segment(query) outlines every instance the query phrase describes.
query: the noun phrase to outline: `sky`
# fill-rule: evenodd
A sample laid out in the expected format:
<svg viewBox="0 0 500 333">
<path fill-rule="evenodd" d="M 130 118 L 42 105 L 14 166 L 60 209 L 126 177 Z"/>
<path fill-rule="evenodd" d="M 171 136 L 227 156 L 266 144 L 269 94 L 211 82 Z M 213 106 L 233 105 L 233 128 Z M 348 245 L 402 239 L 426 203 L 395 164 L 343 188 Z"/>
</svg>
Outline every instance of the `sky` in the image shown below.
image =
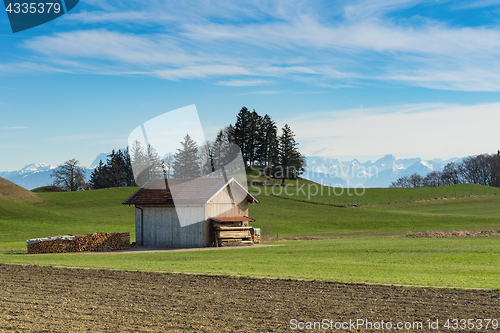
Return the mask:
<svg viewBox="0 0 500 333">
<path fill-rule="evenodd" d="M 345 159 L 374 160 L 390 153 L 400 158 L 414 157 L 443 159 L 495 152 L 500 148 L 498 125 L 500 118 L 500 1 L 489 0 L 467 1 L 362 0 L 340 1 L 290 0 L 256 1 L 133 1 L 82 0 L 72 11 L 55 20 L 34 28 L 13 34 L 5 11 L 0 17 L 0 171 L 18 170 L 30 163 L 60 164 L 74 157 L 88 167 L 98 154 L 125 147 L 130 133 L 147 121 L 170 111 L 195 104 L 206 138 L 212 138 L 218 129 L 235 122 L 237 112 L 244 106 L 261 114 L 270 114 L 280 127 L 289 123 L 304 155 Z"/>
</svg>

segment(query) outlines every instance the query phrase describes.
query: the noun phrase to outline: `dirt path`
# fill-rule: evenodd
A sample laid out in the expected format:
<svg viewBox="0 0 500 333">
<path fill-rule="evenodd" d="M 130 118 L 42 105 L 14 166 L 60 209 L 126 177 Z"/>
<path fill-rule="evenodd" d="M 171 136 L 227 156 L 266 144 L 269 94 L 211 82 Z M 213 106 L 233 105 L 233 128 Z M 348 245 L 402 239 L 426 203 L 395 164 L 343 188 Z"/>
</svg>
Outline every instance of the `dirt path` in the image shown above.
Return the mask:
<svg viewBox="0 0 500 333">
<path fill-rule="evenodd" d="M 45 253 L 31 254 L 34 255 L 77 255 L 98 255 L 121 254 L 154 253 L 179 252 L 187 252 L 210 251 L 233 250 L 240 250 L 265 247 L 285 246 L 285 244 L 256 244 L 251 246 L 218 247 L 189 248 L 173 248 L 157 247 L 159 248 L 151 247 L 132 247 L 127 250 L 103 251 L 81 252 L 50 253 Z"/>
<path fill-rule="evenodd" d="M 394 326 L 399 322 L 422 322 L 425 329 L 429 320 L 439 319 L 440 329 L 431 332 L 457 332 L 461 330 L 442 329 L 445 319 L 460 318 L 471 319 L 484 318 L 500 320 L 500 291 L 474 290 L 452 290 L 345 284 L 311 281 L 291 281 L 149 273 L 54 268 L 31 266 L 0 265 L 0 331 L 5 332 L 248 332 L 280 332 L 303 331 L 316 332 L 344 332 L 348 330 L 292 330 L 290 321 L 295 318 L 299 322 L 330 320 L 334 323 L 366 318 L 373 323 L 390 321 Z M 500 332 L 500 327 L 496 330 L 467 330 L 467 332 Z M 429 330 L 410 329 L 397 332 L 428 332 Z M 366 332 L 365 325 L 351 331 Z"/>
</svg>

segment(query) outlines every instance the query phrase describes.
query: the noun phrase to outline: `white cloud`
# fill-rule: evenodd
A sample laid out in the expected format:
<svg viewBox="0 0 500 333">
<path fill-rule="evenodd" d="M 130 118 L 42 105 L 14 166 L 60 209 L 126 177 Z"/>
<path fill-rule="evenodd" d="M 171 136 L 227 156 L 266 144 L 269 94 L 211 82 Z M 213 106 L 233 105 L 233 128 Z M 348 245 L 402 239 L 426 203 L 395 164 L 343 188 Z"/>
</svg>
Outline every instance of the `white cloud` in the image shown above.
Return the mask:
<svg viewBox="0 0 500 333">
<path fill-rule="evenodd" d="M 13 126 L 11 127 L 4 127 L 0 128 L 0 129 L 5 130 L 21 129 L 29 129 L 29 127 L 23 126 Z"/>
<path fill-rule="evenodd" d="M 237 4 L 229 1 L 208 1 L 194 1 L 173 2 L 109 1 L 102 4 L 94 1 L 86 2 L 102 9 L 68 15 L 67 24 L 77 22 L 81 24 L 112 23 L 114 27 L 121 24 L 129 28 L 133 24 L 155 32 L 138 34 L 101 29 L 72 31 L 31 38 L 22 43 L 23 47 L 45 58 L 46 66 L 73 72 L 93 72 L 111 74 L 134 73 L 155 76 L 170 80 L 214 77 L 219 85 L 240 86 L 262 85 L 271 78 L 286 77 L 326 87 L 352 86 L 366 81 L 386 81 L 431 88 L 472 91 L 500 91 L 500 81 L 496 73 L 500 73 L 500 31 L 494 26 L 465 27 L 448 25 L 433 19 L 414 19 L 410 16 L 403 24 L 394 13 L 422 3 L 414 0 L 356 1 L 339 1 L 329 5 L 322 1 L 243 1 Z M 491 1 L 474 2 L 476 7 L 492 5 Z M 224 76 L 240 76 L 228 81 Z"/>
<path fill-rule="evenodd" d="M 267 95 L 280 94 L 285 93 L 285 91 L 273 90 L 267 90 L 263 91 L 256 91 L 244 93 L 236 94 L 241 96 L 244 95 Z"/>
<path fill-rule="evenodd" d="M 202 78 L 214 76 L 224 76 L 247 75 L 252 75 L 252 73 L 247 69 L 243 67 L 227 65 L 205 65 L 203 66 L 191 66 L 183 68 L 177 69 L 173 69 L 159 70 L 154 72 L 153 74 L 158 77 L 171 80 L 176 80 L 184 78 Z"/>
<path fill-rule="evenodd" d="M 252 80 L 238 80 L 222 81 L 216 82 L 217 85 L 230 86 L 235 87 L 254 86 L 267 85 L 271 82 L 264 80 L 259 79 L 256 79 Z"/>
<path fill-rule="evenodd" d="M 395 154 L 402 157 L 417 156 L 424 158 L 445 158 L 495 152 L 498 148 L 498 132 L 496 119 L 499 119 L 500 103 L 469 106 L 444 104 L 427 104 L 395 106 L 389 109 L 357 109 L 308 114 L 294 119 L 286 119 L 296 135 L 302 151 L 306 156 L 321 152 L 322 156 L 354 156 Z"/>
</svg>

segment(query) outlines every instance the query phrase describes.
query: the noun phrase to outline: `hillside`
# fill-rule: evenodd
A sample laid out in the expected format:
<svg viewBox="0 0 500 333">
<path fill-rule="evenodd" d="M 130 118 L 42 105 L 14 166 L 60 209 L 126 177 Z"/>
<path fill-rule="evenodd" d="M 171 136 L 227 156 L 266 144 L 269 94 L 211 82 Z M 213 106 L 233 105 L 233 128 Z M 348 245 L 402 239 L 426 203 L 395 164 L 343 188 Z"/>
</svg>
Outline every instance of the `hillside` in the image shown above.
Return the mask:
<svg viewBox="0 0 500 333">
<path fill-rule="evenodd" d="M 500 195 L 489 194 L 496 189 L 479 187 L 483 194 L 478 196 L 478 185 L 457 185 L 452 187 L 438 188 L 430 194 L 434 197 L 440 195 L 445 196 L 447 191 L 452 198 L 441 200 L 428 200 L 395 204 L 381 203 L 410 194 L 417 198 L 419 189 L 406 189 L 407 192 L 401 192 L 396 189 L 372 189 L 377 204 L 370 204 L 373 199 L 369 199 L 369 204 L 351 208 L 340 207 L 327 204 L 317 204 L 318 200 L 329 202 L 329 198 L 317 196 L 314 203 L 266 195 L 264 190 L 257 196 L 262 203 L 250 206 L 250 216 L 256 220 L 253 225 L 262 229 L 263 237 L 275 237 L 278 231 L 281 237 L 336 237 L 347 234 L 394 235 L 404 235 L 408 231 L 442 231 L 465 230 L 471 231 L 498 230 Z M 132 241 L 134 237 L 134 208 L 120 204 L 138 188 L 114 188 L 90 191 L 53 193 L 39 193 L 43 200 L 34 204 L 24 204 L 0 199 L 0 248 L 23 248 L 26 239 L 64 234 L 82 234 L 98 232 L 131 231 Z M 455 191 L 469 195 L 454 198 Z M 313 184 L 305 179 L 299 183 Z"/>
<path fill-rule="evenodd" d="M 0 199 L 8 200 L 23 203 L 36 203 L 42 200 L 35 194 L 30 191 L 7 180 L 1 177 L 0 178 Z"/>
</svg>

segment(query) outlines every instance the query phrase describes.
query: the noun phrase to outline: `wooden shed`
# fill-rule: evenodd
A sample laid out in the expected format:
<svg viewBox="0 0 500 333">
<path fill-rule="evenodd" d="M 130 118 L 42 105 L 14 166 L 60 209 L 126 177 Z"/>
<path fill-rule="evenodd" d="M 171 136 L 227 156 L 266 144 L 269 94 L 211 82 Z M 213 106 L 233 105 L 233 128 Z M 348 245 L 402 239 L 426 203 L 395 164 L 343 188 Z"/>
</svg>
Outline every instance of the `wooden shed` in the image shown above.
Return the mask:
<svg viewBox="0 0 500 333">
<path fill-rule="evenodd" d="M 248 221 L 254 221 L 248 217 L 248 209 L 249 203 L 259 203 L 258 199 L 249 192 L 233 178 L 226 182 L 223 178 L 198 178 L 194 179 L 155 179 L 150 181 L 138 190 L 122 204 L 135 205 L 136 237 L 136 244 L 142 246 L 173 247 L 202 247 L 217 246 L 222 243 L 217 241 L 218 235 L 214 228 L 214 223 L 221 223 L 215 218 L 224 217 L 223 220 L 232 221 L 232 226 L 241 221 L 240 227 L 248 226 Z"/>
</svg>

